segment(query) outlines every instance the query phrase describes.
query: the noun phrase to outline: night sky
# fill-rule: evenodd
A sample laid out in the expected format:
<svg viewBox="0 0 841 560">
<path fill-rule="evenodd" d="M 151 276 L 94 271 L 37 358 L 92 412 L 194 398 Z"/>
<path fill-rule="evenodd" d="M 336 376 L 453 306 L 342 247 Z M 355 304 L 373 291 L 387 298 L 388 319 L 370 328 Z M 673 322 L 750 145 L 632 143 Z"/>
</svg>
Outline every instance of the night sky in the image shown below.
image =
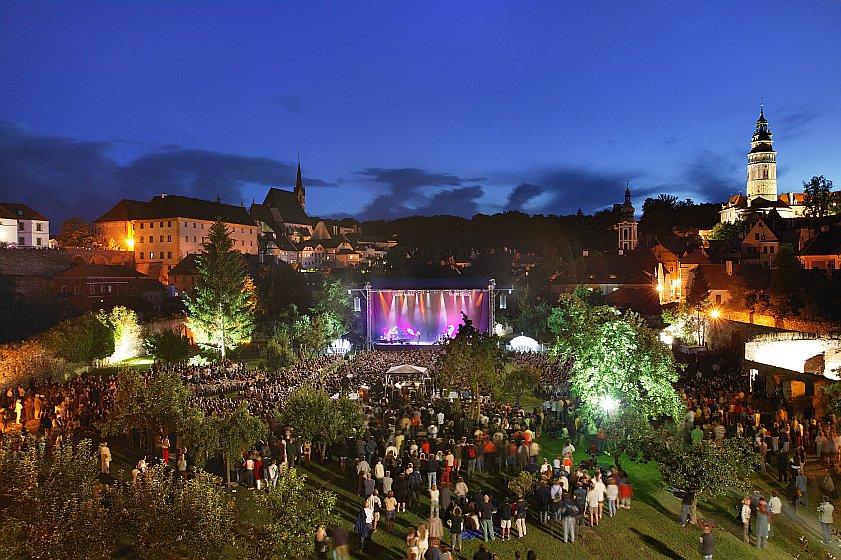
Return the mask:
<svg viewBox="0 0 841 560">
<path fill-rule="evenodd" d="M 475 214 L 516 209 L 531 213 L 589 213 L 621 200 L 629 178 L 638 213 L 644 197 L 665 193 L 714 203 L 744 189 L 746 156 L 761 98 L 775 138 L 780 192 L 801 190 L 801 181 L 821 173 L 841 185 L 841 7 L 839 0 L 748 2 L 367 2 L 32 2 L 0 0 L 0 201 L 25 202 L 57 223 L 71 215 L 94 219 L 124 197 L 144 200 L 164 192 L 248 204 L 261 201 L 270 186 L 292 187 L 300 152 L 310 215 L 385 218 L 416 214 Z"/>
</svg>

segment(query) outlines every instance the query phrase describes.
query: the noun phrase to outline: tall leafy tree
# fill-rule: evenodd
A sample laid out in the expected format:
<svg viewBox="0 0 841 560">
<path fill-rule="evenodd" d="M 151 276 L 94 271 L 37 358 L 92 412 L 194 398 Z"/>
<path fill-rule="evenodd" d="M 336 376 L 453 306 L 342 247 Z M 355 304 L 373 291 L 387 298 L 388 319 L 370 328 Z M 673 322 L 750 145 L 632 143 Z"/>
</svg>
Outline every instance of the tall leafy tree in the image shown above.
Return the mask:
<svg viewBox="0 0 841 560">
<path fill-rule="evenodd" d="M 692 491 L 699 497 L 711 498 L 724 494 L 730 489 L 748 490 L 750 477 L 754 474 L 759 455 L 754 451 L 750 438 L 726 438 L 719 446 L 709 439 L 689 444 L 673 438 L 660 445 L 655 455 L 660 466 L 664 481 L 678 488 Z"/>
<path fill-rule="evenodd" d="M 189 352 L 189 340 L 173 330 L 166 329 L 157 334 L 151 335 L 144 340 L 144 346 L 147 352 L 158 360 L 168 363 L 176 363 L 187 359 Z"/>
<path fill-rule="evenodd" d="M 472 398 L 471 413 L 474 419 L 479 417 L 481 410 L 481 396 L 488 394 L 497 394 L 501 391 L 504 381 L 503 371 L 505 363 L 504 357 L 498 346 L 497 336 L 490 334 L 486 334 L 476 329 L 466 315 L 462 313 L 462 323 L 456 335 L 445 343 L 443 352 L 440 358 L 440 368 L 438 379 L 439 386 L 454 390 L 469 389 Z"/>
<path fill-rule="evenodd" d="M 211 227 L 203 252 L 197 259 L 197 278 L 193 294 L 185 296 L 185 304 L 187 308 L 188 325 L 194 334 L 199 344 L 219 351 L 224 359 L 228 349 L 250 340 L 254 327 L 255 303 L 248 285 L 246 272 L 240 253 L 233 249 L 233 243 L 224 222 L 216 221 Z"/>
<path fill-rule="evenodd" d="M 647 421 L 660 416 L 679 417 L 681 407 L 679 398 L 672 385 L 677 379 L 675 365 L 670 351 L 660 343 L 657 335 L 637 314 L 629 313 L 622 315 L 614 308 L 603 306 L 591 307 L 573 294 L 561 295 L 558 307 L 554 308 L 549 320 L 550 328 L 557 336 L 554 352 L 557 356 L 572 360 L 570 380 L 571 389 L 581 403 L 581 412 L 590 420 L 598 423 L 605 422 L 613 413 L 612 409 L 631 409 L 636 411 Z"/>
<path fill-rule="evenodd" d="M 55 350 L 56 354 L 68 362 L 75 363 L 88 363 L 113 355 L 115 347 L 114 329 L 107 316 L 102 312 L 97 313 L 89 312 L 81 316 L 63 321 L 44 336 L 48 346 Z"/>
<path fill-rule="evenodd" d="M 91 225 L 83 219 L 78 217 L 66 219 L 62 224 L 60 231 L 55 237 L 60 247 L 83 248 L 88 248 L 96 245 L 94 229 Z"/>
<path fill-rule="evenodd" d="M 804 204 L 806 208 L 807 215 L 817 217 L 822 217 L 828 215 L 837 213 L 839 209 L 837 202 L 834 200 L 832 190 L 834 185 L 832 181 L 827 179 L 823 175 L 819 176 L 814 176 L 808 181 L 803 181 L 803 185 L 805 196 Z"/>
<path fill-rule="evenodd" d="M 278 415 L 278 423 L 294 428 L 296 435 L 306 441 L 312 441 L 317 435 L 329 445 L 350 436 L 355 429 L 362 428 L 363 414 L 360 402 L 343 397 L 333 400 L 323 388 L 312 385 L 305 385 L 293 391 L 284 403 L 283 409 Z"/>
<path fill-rule="evenodd" d="M 705 322 L 702 319 L 702 314 L 709 305 L 710 289 L 709 283 L 703 271 L 700 267 L 696 267 L 693 272 L 692 282 L 687 293 L 686 300 L 686 304 L 688 308 L 695 312 L 696 316 L 697 340 L 699 345 L 703 345 L 703 337 L 702 333 Z"/>
</svg>

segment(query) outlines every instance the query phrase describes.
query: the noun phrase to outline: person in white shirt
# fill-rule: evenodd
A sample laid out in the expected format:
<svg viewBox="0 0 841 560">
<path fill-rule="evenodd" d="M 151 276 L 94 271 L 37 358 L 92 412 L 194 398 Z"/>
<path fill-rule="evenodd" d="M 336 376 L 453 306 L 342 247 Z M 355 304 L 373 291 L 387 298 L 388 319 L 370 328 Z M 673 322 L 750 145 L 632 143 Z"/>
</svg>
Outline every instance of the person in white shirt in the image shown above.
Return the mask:
<svg viewBox="0 0 841 560">
<path fill-rule="evenodd" d="M 574 453 L 576 449 L 572 442 L 568 440 L 566 444 L 563 448 L 562 451 L 562 455 L 566 455 L 568 453 Z"/>
<path fill-rule="evenodd" d="M 594 488 L 597 493 L 598 497 L 598 515 L 599 521 L 603 514 L 604 504 L 606 493 L 606 486 L 604 483 L 600 473 L 597 472 L 595 478 L 593 482 Z"/>
<path fill-rule="evenodd" d="M 750 544 L 750 538 L 749 534 L 750 528 L 751 508 L 750 507 L 751 501 L 748 496 L 744 501 L 741 510 L 740 518 L 742 522 L 743 526 L 743 542 Z"/>
</svg>

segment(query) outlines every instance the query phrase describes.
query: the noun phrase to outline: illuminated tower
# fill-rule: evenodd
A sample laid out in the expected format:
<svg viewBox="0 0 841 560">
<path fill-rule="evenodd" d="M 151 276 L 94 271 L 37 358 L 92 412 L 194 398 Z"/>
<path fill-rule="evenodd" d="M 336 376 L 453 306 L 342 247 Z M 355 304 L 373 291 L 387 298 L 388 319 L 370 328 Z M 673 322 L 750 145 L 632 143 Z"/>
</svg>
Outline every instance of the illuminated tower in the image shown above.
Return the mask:
<svg viewBox="0 0 841 560">
<path fill-rule="evenodd" d="M 620 210 L 622 220 L 617 224 L 618 234 L 618 247 L 620 255 L 636 249 L 638 245 L 637 223 L 634 216 L 635 210 L 631 202 L 631 195 L 628 183 L 626 184 L 625 199 L 624 203 L 621 205 Z"/>
<path fill-rule="evenodd" d="M 764 116 L 764 107 L 761 106 L 760 116 L 756 123 L 755 131 L 752 137 L 751 150 L 748 155 L 746 196 L 749 204 L 755 199 L 760 197 L 770 201 L 778 200 L 776 174 L 776 153 L 772 147 L 772 134 L 769 128 L 768 123 Z"/>
<path fill-rule="evenodd" d="M 301 207 L 305 211 L 305 189 L 303 185 L 302 178 L 300 160 L 299 158 L 297 172 L 296 184 L 294 188 L 294 192 Z"/>
</svg>

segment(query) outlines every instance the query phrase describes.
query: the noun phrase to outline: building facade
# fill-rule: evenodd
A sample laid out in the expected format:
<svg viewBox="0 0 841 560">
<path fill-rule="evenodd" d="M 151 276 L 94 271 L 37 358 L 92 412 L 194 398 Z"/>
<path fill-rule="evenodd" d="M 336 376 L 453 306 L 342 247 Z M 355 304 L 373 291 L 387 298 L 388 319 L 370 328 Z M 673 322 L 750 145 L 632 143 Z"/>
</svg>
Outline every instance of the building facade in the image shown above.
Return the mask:
<svg viewBox="0 0 841 560">
<path fill-rule="evenodd" d="M 0 203 L 0 245 L 7 246 L 15 246 L 21 248 L 49 248 L 49 220 L 45 217 L 24 204 L 14 203 Z"/>
</svg>

